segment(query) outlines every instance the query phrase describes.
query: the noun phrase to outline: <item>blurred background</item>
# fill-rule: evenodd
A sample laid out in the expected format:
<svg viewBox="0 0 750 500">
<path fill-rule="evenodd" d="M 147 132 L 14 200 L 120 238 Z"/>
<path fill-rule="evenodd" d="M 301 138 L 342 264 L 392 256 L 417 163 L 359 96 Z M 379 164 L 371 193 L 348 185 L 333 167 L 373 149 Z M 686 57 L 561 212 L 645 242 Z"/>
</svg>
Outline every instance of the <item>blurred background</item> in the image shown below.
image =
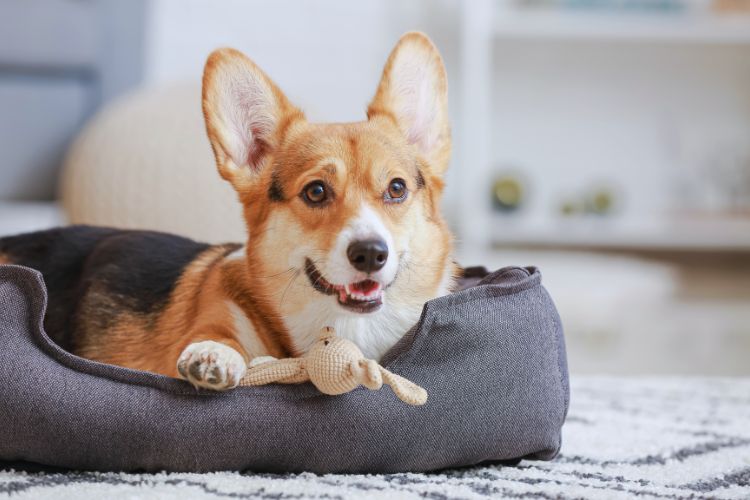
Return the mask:
<svg viewBox="0 0 750 500">
<path fill-rule="evenodd" d="M 357 0 L 126 0 L 1 0 L 0 17 L 0 235 L 77 222 L 166 230 L 210 241 L 244 240 L 239 207 L 230 188 L 217 176 L 200 114 L 199 83 L 205 57 L 217 46 L 234 46 L 251 56 L 314 121 L 361 121 L 390 49 L 404 31 L 419 29 L 431 36 L 443 54 L 448 72 L 455 147 L 443 208 L 458 239 L 458 262 L 496 267 L 515 264 L 540 266 L 566 327 L 571 372 L 585 373 L 750 375 L 750 0 Z"/>
</svg>

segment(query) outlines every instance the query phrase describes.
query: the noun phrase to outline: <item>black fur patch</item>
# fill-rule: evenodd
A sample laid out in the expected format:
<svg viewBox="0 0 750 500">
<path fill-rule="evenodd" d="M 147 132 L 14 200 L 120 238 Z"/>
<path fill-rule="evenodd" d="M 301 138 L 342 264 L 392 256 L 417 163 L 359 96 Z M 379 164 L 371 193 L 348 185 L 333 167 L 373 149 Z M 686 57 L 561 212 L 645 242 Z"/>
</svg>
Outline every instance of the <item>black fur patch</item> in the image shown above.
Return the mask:
<svg viewBox="0 0 750 500">
<path fill-rule="evenodd" d="M 268 190 L 268 196 L 271 201 L 279 202 L 284 201 L 285 197 L 284 196 L 283 190 L 275 174 L 272 177 L 271 183 Z"/>
<path fill-rule="evenodd" d="M 420 169 L 418 169 L 417 172 L 417 178 L 416 180 L 418 189 L 424 188 L 426 184 L 425 181 L 424 177 Z"/>
<path fill-rule="evenodd" d="M 93 286 L 107 294 L 117 304 L 122 304 L 128 311 L 140 314 L 154 313 L 164 307 L 185 267 L 210 246 L 181 237 L 152 231 L 132 231 L 84 226 L 73 226 L 0 239 L 0 253 L 8 256 L 13 263 L 33 268 L 42 273 L 49 295 L 48 309 L 45 318 L 45 328 L 49 336 L 67 350 L 75 351 L 76 312 L 88 290 Z"/>
</svg>

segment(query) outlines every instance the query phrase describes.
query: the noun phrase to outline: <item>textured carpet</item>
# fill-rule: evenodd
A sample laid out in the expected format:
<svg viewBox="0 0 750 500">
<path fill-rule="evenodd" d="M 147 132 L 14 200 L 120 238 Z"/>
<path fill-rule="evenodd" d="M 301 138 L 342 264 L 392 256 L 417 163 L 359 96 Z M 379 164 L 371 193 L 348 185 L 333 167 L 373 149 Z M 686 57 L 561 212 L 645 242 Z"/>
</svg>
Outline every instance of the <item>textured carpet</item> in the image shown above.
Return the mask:
<svg viewBox="0 0 750 500">
<path fill-rule="evenodd" d="M 660 378 L 594 378 L 573 378 L 570 414 L 565 427 L 562 454 L 553 462 L 523 462 L 517 467 L 477 467 L 431 474 L 347 475 L 275 475 L 244 473 L 190 474 L 132 474 L 0 472 L 0 494 L 18 498 L 171 498 L 183 500 L 187 498 L 386 498 L 390 500 L 405 498 L 483 498 L 487 497 L 548 498 L 750 498 L 750 379 Z"/>
</svg>

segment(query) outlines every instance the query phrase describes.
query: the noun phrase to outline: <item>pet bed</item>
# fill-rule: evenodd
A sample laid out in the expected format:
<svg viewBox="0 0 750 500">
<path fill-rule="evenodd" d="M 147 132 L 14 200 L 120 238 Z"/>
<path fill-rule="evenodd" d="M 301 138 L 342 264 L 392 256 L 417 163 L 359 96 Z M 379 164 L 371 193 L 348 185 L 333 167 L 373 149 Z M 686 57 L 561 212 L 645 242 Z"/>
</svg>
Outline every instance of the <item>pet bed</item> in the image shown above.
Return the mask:
<svg viewBox="0 0 750 500">
<path fill-rule="evenodd" d="M 505 268 L 490 274 L 467 276 L 468 288 L 426 303 L 420 320 L 382 360 L 382 365 L 427 389 L 430 398 L 424 406 L 405 406 L 391 391 L 360 388 L 340 396 L 325 396 L 310 384 L 242 387 L 223 393 L 197 390 L 185 381 L 85 360 L 62 350 L 47 337 L 42 327 L 47 298 L 41 274 L 21 266 L 0 266 L 0 439 L 0 461 L 23 462 L 75 469 L 119 471 L 169 471 L 198 472 L 226 470 L 341 472 L 379 472 L 424 471 L 489 462 L 514 462 L 521 459 L 551 460 L 560 450 L 561 428 L 567 412 L 569 389 L 561 322 L 536 268 Z"/>
</svg>

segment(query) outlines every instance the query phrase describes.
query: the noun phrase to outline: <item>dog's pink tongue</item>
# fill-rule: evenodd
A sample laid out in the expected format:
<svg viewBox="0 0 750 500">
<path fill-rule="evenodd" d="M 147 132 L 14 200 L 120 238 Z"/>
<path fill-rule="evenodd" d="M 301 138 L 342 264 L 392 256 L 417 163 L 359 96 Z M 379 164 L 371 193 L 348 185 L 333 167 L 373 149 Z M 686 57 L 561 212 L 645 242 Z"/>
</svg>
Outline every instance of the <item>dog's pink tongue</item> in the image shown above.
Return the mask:
<svg viewBox="0 0 750 500">
<path fill-rule="evenodd" d="M 350 285 L 350 289 L 357 292 L 367 296 L 376 292 L 379 290 L 380 286 L 378 282 L 371 280 L 364 280 Z"/>
</svg>

